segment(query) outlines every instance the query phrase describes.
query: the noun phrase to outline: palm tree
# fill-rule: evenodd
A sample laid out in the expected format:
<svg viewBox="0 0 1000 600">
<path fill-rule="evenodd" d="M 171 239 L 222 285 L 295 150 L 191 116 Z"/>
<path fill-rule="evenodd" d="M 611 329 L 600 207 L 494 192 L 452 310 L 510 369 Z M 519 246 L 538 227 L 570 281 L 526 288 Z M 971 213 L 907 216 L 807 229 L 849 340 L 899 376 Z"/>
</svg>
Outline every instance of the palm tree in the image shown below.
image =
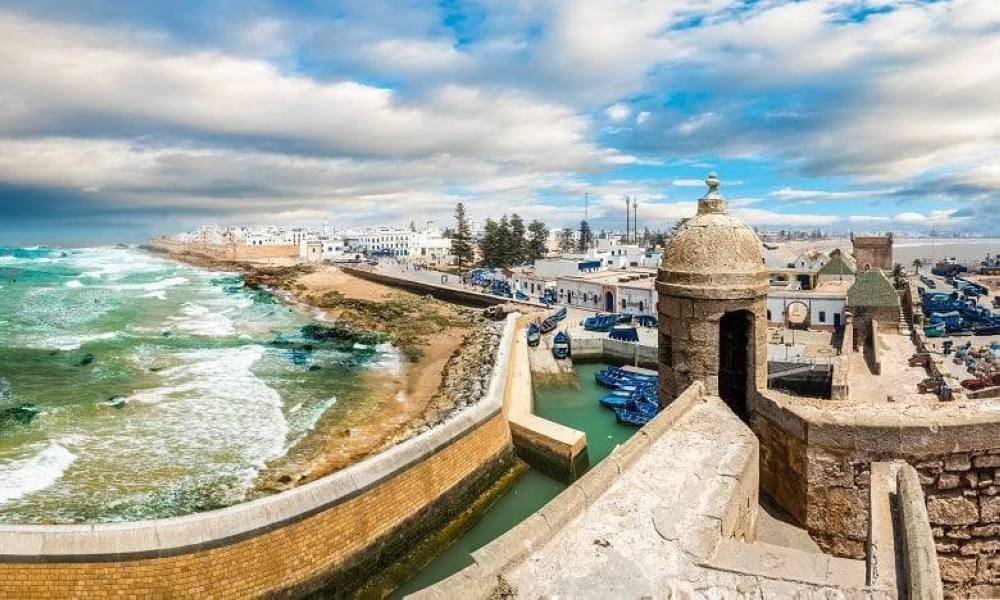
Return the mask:
<svg viewBox="0 0 1000 600">
<path fill-rule="evenodd" d="M 912 263 L 915 273 L 919 273 L 919 272 L 923 265 L 922 261 L 918 258 L 915 258 Z"/>
<path fill-rule="evenodd" d="M 901 264 L 896 263 L 893 268 L 891 272 L 896 289 L 901 289 L 904 287 L 905 275 Z"/>
</svg>

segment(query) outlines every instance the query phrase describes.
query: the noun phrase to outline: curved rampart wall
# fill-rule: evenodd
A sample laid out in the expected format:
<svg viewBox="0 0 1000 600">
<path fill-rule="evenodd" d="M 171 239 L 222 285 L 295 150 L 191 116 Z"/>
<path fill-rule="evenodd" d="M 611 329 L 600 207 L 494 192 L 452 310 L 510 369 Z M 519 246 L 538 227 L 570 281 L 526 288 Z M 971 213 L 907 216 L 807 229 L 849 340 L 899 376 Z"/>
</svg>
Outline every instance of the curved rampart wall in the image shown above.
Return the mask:
<svg viewBox="0 0 1000 600">
<path fill-rule="evenodd" d="M 871 462 L 902 460 L 914 466 L 923 489 L 946 591 L 951 595 L 1000 596 L 1000 410 L 954 402 L 917 406 L 899 406 L 891 404 L 851 405 L 830 402 L 820 408 L 770 390 L 751 400 L 751 424 L 760 441 L 760 476 L 762 488 L 795 517 L 824 549 L 839 556 L 863 558 L 865 547 Z"/>
<path fill-rule="evenodd" d="M 354 588 L 379 567 L 396 559 L 418 538 L 466 505 L 465 501 L 506 467 L 513 454 L 509 429 L 501 409 L 514 325 L 513 315 L 508 319 L 486 397 L 441 425 L 348 468 L 293 490 L 215 511 L 174 518 L 114 524 L 72 525 L 0 525 L 0 597 L 25 599 L 129 597 L 236 598 L 300 594 L 323 587 L 344 593 Z"/>
<path fill-rule="evenodd" d="M 342 266 L 340 268 L 346 272 L 357 277 L 419 294 L 432 294 L 435 298 L 468 306 L 483 307 L 512 303 L 543 308 L 545 306 L 537 303 L 518 301 L 508 298 L 504 298 L 470 290 L 461 289 L 444 285 L 438 285 L 427 282 L 401 278 L 374 272 L 366 269 Z"/>
</svg>

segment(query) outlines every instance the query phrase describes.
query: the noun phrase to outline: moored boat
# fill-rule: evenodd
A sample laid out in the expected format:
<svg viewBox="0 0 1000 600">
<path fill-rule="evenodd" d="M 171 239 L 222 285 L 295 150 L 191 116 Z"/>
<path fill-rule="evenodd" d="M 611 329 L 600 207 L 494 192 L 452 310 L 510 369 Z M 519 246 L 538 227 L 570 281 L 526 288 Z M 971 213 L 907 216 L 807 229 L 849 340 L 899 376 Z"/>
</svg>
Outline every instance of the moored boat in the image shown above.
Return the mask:
<svg viewBox="0 0 1000 600">
<path fill-rule="evenodd" d="M 556 321 L 562 321 L 566 317 L 568 312 L 566 307 L 562 307 L 551 314 L 549 318 Z"/>
<path fill-rule="evenodd" d="M 629 342 L 637 342 L 639 338 L 636 327 L 615 327 L 610 331 L 609 336 L 612 339 Z"/>
<path fill-rule="evenodd" d="M 529 346 L 534 347 L 538 345 L 540 341 L 541 333 L 539 325 L 535 323 L 531 323 L 527 330 L 527 342 Z"/>
<path fill-rule="evenodd" d="M 565 332 L 561 331 L 555 335 L 553 342 L 552 353 L 555 359 L 565 359 L 569 357 L 571 352 L 569 336 Z"/>
<path fill-rule="evenodd" d="M 558 323 L 550 318 L 546 318 L 539 324 L 540 332 L 543 334 L 548 333 L 552 331 L 557 327 Z"/>
</svg>

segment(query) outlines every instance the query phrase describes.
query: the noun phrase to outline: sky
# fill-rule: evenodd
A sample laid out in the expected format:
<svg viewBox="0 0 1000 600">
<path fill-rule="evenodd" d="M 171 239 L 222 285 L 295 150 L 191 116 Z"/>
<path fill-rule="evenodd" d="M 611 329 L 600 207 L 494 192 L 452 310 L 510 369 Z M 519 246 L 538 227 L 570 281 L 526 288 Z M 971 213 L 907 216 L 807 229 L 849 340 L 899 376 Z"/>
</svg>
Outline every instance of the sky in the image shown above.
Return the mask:
<svg viewBox="0 0 1000 600">
<path fill-rule="evenodd" d="M 1000 235 L 1000 3 L 995 0 L 572 0 L 344 1 L 340 2 L 0 0 L 0 244 L 139 239 L 207 223 L 347 226 L 451 221 L 455 202 L 464 201 L 477 221 L 511 212 L 558 227 L 579 223 L 586 209 L 596 228 L 623 228 L 625 194 L 638 198 L 640 227 L 663 228 L 693 212 L 708 172 L 717 171 L 732 211 L 759 229 L 820 228 L 833 231 L 944 231 Z"/>
</svg>

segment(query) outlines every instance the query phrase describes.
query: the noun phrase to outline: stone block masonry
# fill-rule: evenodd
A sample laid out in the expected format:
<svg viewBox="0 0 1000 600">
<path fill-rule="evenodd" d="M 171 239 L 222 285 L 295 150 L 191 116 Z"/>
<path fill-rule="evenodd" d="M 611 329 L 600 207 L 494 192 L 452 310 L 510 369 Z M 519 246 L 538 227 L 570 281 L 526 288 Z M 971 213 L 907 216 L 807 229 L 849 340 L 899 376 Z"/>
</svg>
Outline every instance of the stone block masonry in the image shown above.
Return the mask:
<svg viewBox="0 0 1000 600">
<path fill-rule="evenodd" d="M 824 405 L 809 406 L 798 400 L 770 390 L 755 397 L 751 423 L 761 442 L 761 486 L 805 527 L 816 542 L 827 552 L 843 557 L 862 558 L 865 553 L 872 462 L 904 460 L 915 468 L 923 491 L 946 597 L 1000 597 L 1000 421 L 993 412 L 979 412 L 950 402 L 934 412 L 934 427 L 926 425 L 927 412 L 880 411 L 877 405 L 839 405 L 835 411 Z"/>
<path fill-rule="evenodd" d="M 346 597 L 375 570 L 402 556 L 412 543 L 460 510 L 511 463 L 512 453 L 510 430 L 500 408 L 513 334 L 513 320 L 508 320 L 494 365 L 494 375 L 485 398 L 442 424 L 351 467 L 290 491 L 220 510 L 169 519 L 115 524 L 40 526 L 0 525 L 0 598 L 34 599 L 87 598 L 204 598 L 225 599 L 296 596 L 323 588 L 324 596 Z"/>
</svg>

